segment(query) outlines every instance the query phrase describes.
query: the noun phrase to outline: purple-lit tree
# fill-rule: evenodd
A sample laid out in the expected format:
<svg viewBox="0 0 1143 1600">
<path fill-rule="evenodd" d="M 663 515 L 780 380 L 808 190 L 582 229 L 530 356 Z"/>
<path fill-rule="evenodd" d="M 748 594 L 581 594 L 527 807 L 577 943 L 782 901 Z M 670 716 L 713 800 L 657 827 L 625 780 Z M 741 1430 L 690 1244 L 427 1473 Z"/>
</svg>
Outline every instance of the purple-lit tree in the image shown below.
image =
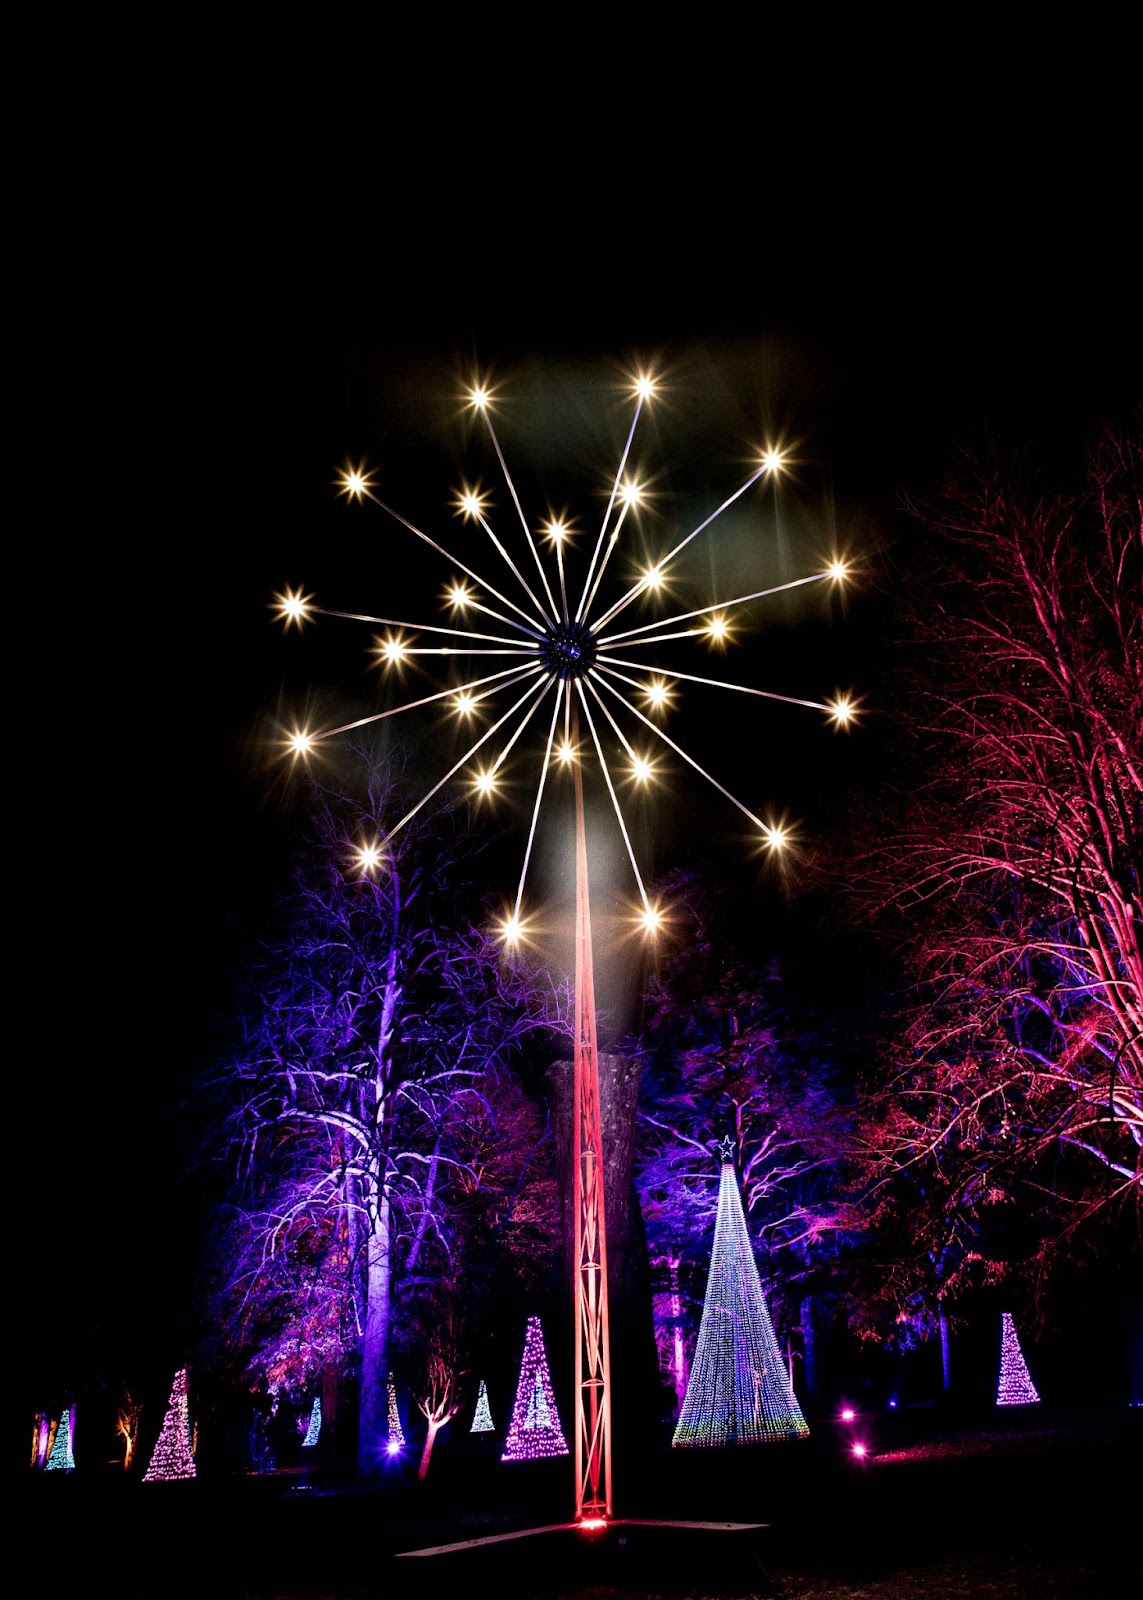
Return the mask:
<svg viewBox="0 0 1143 1600">
<path fill-rule="evenodd" d="M 789 964 L 751 954 L 750 913 L 731 891 L 714 889 L 692 874 L 673 878 L 666 891 L 673 906 L 674 948 L 650 986 L 646 1006 L 637 1185 L 651 1253 L 659 1278 L 656 1304 L 661 1364 L 681 1403 L 702 1304 L 719 1198 L 718 1170 L 711 1156 L 725 1135 L 732 1139 L 741 1164 L 741 1203 L 754 1237 L 775 1267 L 770 1289 L 787 1327 L 800 1330 L 809 1380 L 813 1378 L 814 1305 L 820 1320 L 839 1290 L 836 1261 L 855 1233 L 855 1214 L 845 1192 L 844 1169 L 852 1137 L 846 1044 L 839 1026 L 801 992 Z"/>
<path fill-rule="evenodd" d="M 208 1087 L 225 1112 L 224 1143 L 232 1175 L 231 1202 L 222 1214 L 220 1245 L 229 1259 L 224 1303 L 229 1340 L 247 1350 L 251 1371 L 295 1390 L 311 1385 L 323 1364 L 357 1372 L 359 1383 L 358 1471 L 378 1471 L 388 1438 L 386 1377 L 405 1329 L 425 1323 L 419 1305 L 448 1294 L 470 1241 L 495 1237 L 505 1255 L 539 1233 L 527 1179 L 544 1139 L 543 1118 L 506 1067 L 513 1052 L 556 1020 L 555 998 L 519 964 L 507 968 L 481 933 L 473 861 L 480 837 L 454 812 L 443 812 L 399 834 L 400 849 L 379 859 L 374 844 L 404 803 L 391 752 L 387 761 L 357 759 L 363 789 L 355 795 L 312 782 L 303 847 L 277 933 L 266 941 L 250 977 L 242 1040 Z M 473 1254 L 470 1282 L 489 1269 L 488 1250 Z"/>
<path fill-rule="evenodd" d="M 899 596 L 908 631 L 899 674 L 905 685 L 893 752 L 897 791 L 880 790 L 876 813 L 860 818 L 837 866 L 855 914 L 890 938 L 898 955 L 903 1026 L 884 1048 L 881 1095 L 869 1100 L 867 1193 L 877 1222 L 893 1213 L 914 1243 L 912 1285 L 953 1296 L 971 1283 L 1000 1281 L 1012 1265 L 1111 1236 L 1118 1219 L 1134 1228 L 1143 1196 L 1143 963 L 1140 886 L 1143 845 L 1143 537 L 1140 526 L 1141 432 L 1136 426 L 1106 429 L 1088 449 L 1060 450 L 1049 464 L 993 448 L 963 460 L 941 493 L 913 506 L 928 557 Z"/>
</svg>

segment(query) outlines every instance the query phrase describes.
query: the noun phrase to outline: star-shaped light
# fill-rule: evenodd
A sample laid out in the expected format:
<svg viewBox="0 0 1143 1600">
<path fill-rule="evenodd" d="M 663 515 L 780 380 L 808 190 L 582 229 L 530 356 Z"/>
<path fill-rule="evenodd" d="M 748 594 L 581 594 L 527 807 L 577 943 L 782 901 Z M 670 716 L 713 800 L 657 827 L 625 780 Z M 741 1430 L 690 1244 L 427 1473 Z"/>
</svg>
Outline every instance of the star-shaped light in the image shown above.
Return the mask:
<svg viewBox="0 0 1143 1600">
<path fill-rule="evenodd" d="M 298 588 L 274 596 L 278 615 L 289 627 L 317 614 L 380 626 L 374 645 L 381 666 L 400 669 L 429 657 L 446 657 L 471 662 L 448 686 L 319 734 L 296 732 L 287 743 L 294 756 L 304 755 L 321 740 L 411 709 L 436 705 L 464 721 L 480 710 L 479 733 L 469 747 L 388 832 L 383 846 L 451 780 L 465 775 L 480 798 L 490 802 L 503 785 L 509 759 L 533 766 L 535 794 L 516 898 L 500 929 L 506 944 L 519 943 L 524 927 L 522 901 L 548 776 L 593 759 L 605 783 L 638 890 L 641 927 L 650 935 L 664 925 L 664 914 L 649 898 L 626 822 L 613 767 L 617 748 L 632 784 L 643 789 L 654 772 L 655 760 L 632 739 L 646 732 L 679 757 L 746 817 L 764 848 L 779 853 L 791 840 L 788 825 L 764 820 L 727 789 L 664 730 L 665 713 L 684 688 L 732 693 L 815 710 L 837 729 L 853 725 L 857 703 L 849 693 L 825 702 L 799 698 L 689 670 L 663 659 L 659 648 L 687 640 L 721 652 L 730 647 L 750 607 L 780 593 L 818 583 L 837 584 L 849 577 L 849 562 L 836 555 L 822 570 L 688 609 L 671 609 L 677 557 L 733 505 L 744 514 L 749 490 L 784 471 L 789 456 L 775 445 L 755 454 L 748 475 L 690 529 L 641 562 L 638 574 L 620 581 L 616 599 L 602 598 L 628 557 L 614 555 L 649 504 L 645 482 L 633 468 L 632 449 L 641 416 L 657 394 L 656 377 L 647 370 L 632 378 L 633 415 L 582 579 L 571 583 L 565 562 L 573 526 L 564 510 L 530 522 L 492 422 L 491 389 L 481 380 L 468 391 L 467 406 L 487 434 L 518 528 L 495 527 L 492 495 L 476 480 L 462 482 L 452 498 L 453 512 L 485 538 L 494 557 L 496 582 L 474 564 L 479 558 L 471 527 L 465 526 L 465 559 L 382 500 L 364 462 L 348 465 L 336 481 L 346 499 L 367 499 L 442 557 L 452 570 L 443 600 L 464 621 L 428 623 L 323 610 Z M 523 734 L 543 729 L 542 755 L 536 760 Z M 623 615 L 636 602 L 645 609 L 639 623 Z M 547 568 L 555 556 L 554 582 Z"/>
</svg>

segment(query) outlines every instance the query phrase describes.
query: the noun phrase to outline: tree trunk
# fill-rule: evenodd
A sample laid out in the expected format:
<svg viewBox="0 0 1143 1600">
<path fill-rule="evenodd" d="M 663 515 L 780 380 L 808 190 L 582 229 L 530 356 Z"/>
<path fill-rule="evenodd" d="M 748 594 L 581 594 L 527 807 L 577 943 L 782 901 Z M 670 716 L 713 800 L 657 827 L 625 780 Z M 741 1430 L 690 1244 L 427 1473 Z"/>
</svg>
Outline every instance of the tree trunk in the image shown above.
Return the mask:
<svg viewBox="0 0 1143 1600">
<path fill-rule="evenodd" d="M 947 1397 L 950 1391 L 950 1359 L 949 1330 L 948 1323 L 943 1302 L 938 1302 L 938 1311 L 942 1366 L 942 1385 L 943 1393 Z"/>
<path fill-rule="evenodd" d="M 426 1478 L 436 1437 L 441 1424 L 433 1420 L 429 1420 L 424 1444 L 418 1468 L 418 1480 L 422 1481 Z"/>
<path fill-rule="evenodd" d="M 803 1349 L 803 1380 L 807 1404 L 816 1405 L 819 1395 L 815 1334 L 812 1297 L 808 1296 L 802 1300 L 800 1310 L 800 1321 Z"/>
<path fill-rule="evenodd" d="M 388 1417 L 387 1360 L 389 1339 L 391 1258 L 390 1245 L 390 1205 L 387 1195 L 383 1194 L 378 1206 L 374 1229 L 366 1242 L 366 1296 L 365 1319 L 361 1346 L 360 1398 L 357 1467 L 360 1476 L 375 1476 L 384 1464 L 388 1435 Z"/>
</svg>

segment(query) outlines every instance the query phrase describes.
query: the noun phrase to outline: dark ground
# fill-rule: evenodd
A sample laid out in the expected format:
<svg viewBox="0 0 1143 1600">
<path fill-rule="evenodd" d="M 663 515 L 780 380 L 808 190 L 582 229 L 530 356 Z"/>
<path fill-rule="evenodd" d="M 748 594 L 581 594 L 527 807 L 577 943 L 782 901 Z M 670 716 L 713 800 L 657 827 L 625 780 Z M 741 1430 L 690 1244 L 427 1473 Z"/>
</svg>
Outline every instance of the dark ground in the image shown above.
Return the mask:
<svg viewBox="0 0 1143 1600">
<path fill-rule="evenodd" d="M 615 1462 L 616 1522 L 594 1538 L 563 1527 L 575 1500 L 571 1458 L 525 1465 L 440 1452 L 424 1485 L 412 1478 L 368 1493 L 291 1476 L 144 1485 L 115 1475 L 27 1474 L 16 1532 L 20 1549 L 30 1536 L 40 1577 L 80 1600 L 99 1593 L 125 1600 L 384 1600 L 471 1592 L 527 1600 L 684 1600 L 912 1600 L 1129 1600 L 1143 1592 L 1139 1554 L 1143 1523 L 1143 1407 L 1063 1412 L 1041 1405 L 951 1422 L 928 1410 L 877 1420 L 872 1457 L 858 1465 L 844 1450 L 841 1425 L 818 1424 L 809 1440 L 725 1452 L 652 1450 L 645 1462 Z M 413 1552 L 526 1530 L 529 1536 L 428 1556 Z M 636 1518 L 712 1521 L 713 1528 L 650 1527 Z"/>
</svg>

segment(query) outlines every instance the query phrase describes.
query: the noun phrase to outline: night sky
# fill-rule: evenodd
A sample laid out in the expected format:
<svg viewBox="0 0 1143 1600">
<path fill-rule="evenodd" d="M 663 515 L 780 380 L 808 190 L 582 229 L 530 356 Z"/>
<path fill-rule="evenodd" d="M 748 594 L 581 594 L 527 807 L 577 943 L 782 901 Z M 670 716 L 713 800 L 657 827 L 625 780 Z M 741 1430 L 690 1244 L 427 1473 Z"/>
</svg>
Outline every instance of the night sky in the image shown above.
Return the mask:
<svg viewBox="0 0 1143 1600">
<path fill-rule="evenodd" d="M 379 511 L 340 502 L 331 480 L 345 459 L 363 456 L 392 475 L 450 540 L 448 452 L 464 435 L 446 424 L 450 389 L 476 365 L 527 391 L 554 371 L 585 408 L 567 425 L 579 456 L 560 471 L 570 485 L 616 464 L 590 455 L 590 395 L 639 361 L 656 362 L 680 380 L 680 404 L 662 428 L 662 456 L 718 496 L 741 481 L 740 456 L 771 427 L 798 444 L 808 497 L 878 577 L 800 642 L 791 626 L 766 667 L 821 677 L 835 668 L 858 693 L 892 665 L 881 636 L 892 617 L 892 573 L 916 537 L 900 507 L 905 490 L 924 490 L 982 426 L 1050 446 L 1100 418 L 1122 416 L 1140 393 L 1140 297 L 1128 263 L 1050 251 L 1018 208 L 984 248 L 968 229 L 897 232 L 881 218 L 870 241 L 783 233 L 765 249 L 695 252 L 658 269 L 629 260 L 606 286 L 585 256 L 559 267 L 529 251 L 496 251 L 474 272 L 439 251 L 328 263 L 319 276 L 253 241 L 200 276 L 210 251 L 152 259 L 146 275 L 86 281 L 66 315 L 42 322 L 42 356 L 28 382 L 29 416 L 39 419 L 23 537 L 32 545 L 32 669 L 16 693 L 41 707 L 11 769 L 24 777 L 18 1014 L 32 1014 L 22 1139 L 29 1172 L 21 1219 L 22 1301 L 52 1299 L 59 1314 L 26 1323 L 34 1369 L 69 1362 L 77 1344 L 131 1342 L 174 1370 L 181 1292 L 192 1271 L 194 1228 L 178 1167 L 177 1106 L 227 1004 L 226 934 L 256 928 L 283 878 L 287 833 L 275 771 L 264 759 L 265 722 L 306 683 L 363 694 L 366 628 L 339 655 L 274 625 L 268 605 L 284 583 L 299 583 L 336 603 L 432 621 L 445 564 L 432 579 Z M 787 722 L 770 781 L 799 814 L 825 817 L 841 783 L 871 776 L 859 753 L 836 754 L 812 712 L 799 733 Z M 688 859 L 691 795 L 652 844 L 655 871 Z M 742 775 L 741 739 L 727 747 L 726 781 Z M 758 708 L 757 731 L 774 733 L 769 712 Z M 710 714 L 711 749 L 727 735 Z"/>
</svg>

